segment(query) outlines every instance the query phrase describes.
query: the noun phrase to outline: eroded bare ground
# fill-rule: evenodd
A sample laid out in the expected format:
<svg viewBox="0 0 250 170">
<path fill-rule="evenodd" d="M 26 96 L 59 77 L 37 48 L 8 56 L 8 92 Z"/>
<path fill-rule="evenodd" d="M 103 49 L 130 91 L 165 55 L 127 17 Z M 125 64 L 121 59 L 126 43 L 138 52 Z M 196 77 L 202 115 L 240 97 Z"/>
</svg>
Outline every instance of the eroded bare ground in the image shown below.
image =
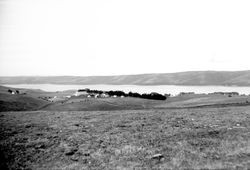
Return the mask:
<svg viewBox="0 0 250 170">
<path fill-rule="evenodd" d="M 76 112 L 47 112 L 43 111 L 29 112 L 4 112 L 0 113 L 1 130 L 0 130 L 1 168 L 18 169 L 134 169 L 226 169 L 250 169 L 250 107 L 228 107 L 226 108 L 211 108 L 189 109 L 163 110 L 110 111 Z"/>
</svg>

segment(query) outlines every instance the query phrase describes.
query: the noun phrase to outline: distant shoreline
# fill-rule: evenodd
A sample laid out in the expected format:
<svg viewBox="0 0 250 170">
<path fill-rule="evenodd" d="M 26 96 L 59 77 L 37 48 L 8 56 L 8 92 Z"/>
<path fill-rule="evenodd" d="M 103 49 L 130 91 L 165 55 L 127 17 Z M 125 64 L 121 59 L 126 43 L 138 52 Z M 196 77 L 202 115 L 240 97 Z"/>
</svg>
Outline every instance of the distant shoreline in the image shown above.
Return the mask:
<svg viewBox="0 0 250 170">
<path fill-rule="evenodd" d="M 200 86 L 198 85 L 194 86 L 188 85 L 190 86 L 182 85 L 121 85 L 99 84 L 92 85 L 70 84 L 0 84 L 1 86 L 10 87 L 8 88 L 30 89 L 38 89 L 49 92 L 63 91 L 76 90 L 85 88 L 89 88 L 95 90 L 102 90 L 107 91 L 114 90 L 118 90 L 126 92 L 132 92 L 145 93 L 156 92 L 162 94 L 167 94 L 176 95 L 182 92 L 193 92 L 197 94 L 205 94 L 217 92 L 237 92 L 240 94 L 250 95 L 250 86 L 222 86 L 218 85 L 212 86 L 204 86 L 206 85 Z"/>
</svg>

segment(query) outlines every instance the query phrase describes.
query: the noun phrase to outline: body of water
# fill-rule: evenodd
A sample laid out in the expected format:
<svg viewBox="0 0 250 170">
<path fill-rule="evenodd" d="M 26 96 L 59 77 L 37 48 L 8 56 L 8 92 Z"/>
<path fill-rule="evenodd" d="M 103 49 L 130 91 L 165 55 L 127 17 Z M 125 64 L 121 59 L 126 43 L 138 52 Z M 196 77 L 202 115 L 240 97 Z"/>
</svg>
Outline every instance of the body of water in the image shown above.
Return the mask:
<svg viewBox="0 0 250 170">
<path fill-rule="evenodd" d="M 173 95 L 179 94 L 181 92 L 188 92 L 203 93 L 224 92 L 237 92 L 241 94 L 245 94 L 249 95 L 250 93 L 250 87 L 228 86 L 186 86 L 166 85 L 152 86 L 130 85 L 75 85 L 43 84 L 4 84 L 4 86 L 6 86 L 16 88 L 38 89 L 39 89 L 50 92 L 61 91 L 70 90 L 74 90 L 88 88 L 92 90 L 102 90 L 106 91 L 111 90 L 120 90 L 126 92 L 130 92 L 130 91 L 134 92 L 143 93 L 157 92 L 162 94 L 169 93 Z"/>
</svg>

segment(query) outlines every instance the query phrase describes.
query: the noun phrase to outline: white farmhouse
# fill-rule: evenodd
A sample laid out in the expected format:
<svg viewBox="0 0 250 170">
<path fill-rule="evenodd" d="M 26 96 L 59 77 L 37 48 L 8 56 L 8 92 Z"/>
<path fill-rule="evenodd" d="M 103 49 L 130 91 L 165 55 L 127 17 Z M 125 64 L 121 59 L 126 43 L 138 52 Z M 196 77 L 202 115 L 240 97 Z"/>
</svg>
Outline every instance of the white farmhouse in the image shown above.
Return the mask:
<svg viewBox="0 0 250 170">
<path fill-rule="evenodd" d="M 106 93 L 103 93 L 99 96 L 102 98 L 106 98 L 110 96 Z"/>
<path fill-rule="evenodd" d="M 77 91 L 74 95 L 74 96 L 87 95 L 89 94 L 85 91 Z"/>
</svg>

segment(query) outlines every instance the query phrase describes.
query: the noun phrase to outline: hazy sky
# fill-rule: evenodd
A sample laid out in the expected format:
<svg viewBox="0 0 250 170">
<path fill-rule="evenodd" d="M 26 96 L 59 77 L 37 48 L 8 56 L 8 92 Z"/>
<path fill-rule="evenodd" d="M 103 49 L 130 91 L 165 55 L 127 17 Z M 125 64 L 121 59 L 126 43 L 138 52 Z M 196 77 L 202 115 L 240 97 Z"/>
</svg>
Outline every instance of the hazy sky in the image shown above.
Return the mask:
<svg viewBox="0 0 250 170">
<path fill-rule="evenodd" d="M 170 72 L 197 70 L 250 70 L 250 0 L 244 0 L 129 0 L 5 0 L 0 0 L 0 76 L 29 75 L 107 75 Z"/>
</svg>

